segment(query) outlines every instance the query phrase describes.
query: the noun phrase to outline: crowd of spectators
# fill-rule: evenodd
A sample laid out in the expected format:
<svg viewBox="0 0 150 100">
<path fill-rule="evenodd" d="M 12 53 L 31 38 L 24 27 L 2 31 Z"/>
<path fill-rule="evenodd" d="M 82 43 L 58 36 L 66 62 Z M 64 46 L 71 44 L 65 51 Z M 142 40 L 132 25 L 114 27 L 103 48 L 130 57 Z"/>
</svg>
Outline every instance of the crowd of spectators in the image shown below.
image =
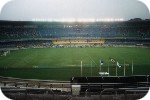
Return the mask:
<svg viewBox="0 0 150 100">
<path fill-rule="evenodd" d="M 75 44 L 79 40 L 83 39 L 85 40 L 80 42 L 89 41 L 93 39 L 103 39 L 105 40 L 105 44 L 118 44 L 116 45 L 127 44 L 134 45 L 139 44 L 150 45 L 150 25 L 149 21 L 140 21 L 134 22 L 130 21 L 122 22 L 109 22 L 81 23 L 72 23 L 46 22 L 19 22 L 8 21 L 4 21 L 0 22 L 0 44 L 1 48 L 6 47 L 18 47 L 16 48 L 25 47 L 54 47 L 53 43 L 57 41 L 60 41 L 65 42 L 66 40 L 67 39 L 72 41 L 68 43 L 73 43 L 73 39 L 76 39 Z M 58 42 L 57 45 L 59 45 Z"/>
<path fill-rule="evenodd" d="M 32 23 L 14 22 L 13 24 L 9 22 L 6 22 L 0 23 L 0 38 L 1 40 L 10 39 L 15 39 L 34 38 L 62 38 L 66 37 L 73 38 L 96 38 L 94 37 L 103 38 L 117 38 L 115 37 L 122 38 L 132 38 L 130 37 L 137 38 L 149 38 L 150 36 L 150 23 L 143 21 L 145 22 L 119 22 L 95 23 L 47 23 L 42 22 L 40 23 L 36 22 Z"/>
</svg>

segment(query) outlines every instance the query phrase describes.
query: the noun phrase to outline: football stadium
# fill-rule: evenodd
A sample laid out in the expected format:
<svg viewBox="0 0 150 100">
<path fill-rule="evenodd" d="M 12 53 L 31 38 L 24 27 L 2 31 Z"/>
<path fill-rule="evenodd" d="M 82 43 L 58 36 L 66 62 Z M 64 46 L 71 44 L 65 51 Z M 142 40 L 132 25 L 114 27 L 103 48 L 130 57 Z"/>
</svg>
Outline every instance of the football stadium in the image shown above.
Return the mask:
<svg viewBox="0 0 150 100">
<path fill-rule="evenodd" d="M 15 99 L 21 99 L 26 96 L 30 99 L 36 98 L 41 100 L 43 93 L 45 96 L 45 98 L 54 99 L 61 99 L 72 98 L 69 96 L 76 96 L 80 94 L 81 97 L 76 97 L 76 99 L 87 99 L 86 96 L 90 96 L 92 100 L 96 97 L 96 100 L 100 98 L 104 99 L 107 97 L 112 98 L 135 99 L 140 98 L 146 94 L 148 90 L 150 78 L 149 75 L 150 67 L 150 61 L 149 63 L 150 55 L 150 20 L 145 20 L 134 19 L 127 21 L 103 22 L 69 22 L 44 22 L 10 21 L 1 21 L 0 24 L 0 55 L 1 53 L 0 60 L 0 71 L 2 91 L 10 98 L 14 98 L 14 94 L 18 97 Z M 58 95 L 59 93 L 59 97 L 53 96 L 51 95 Z"/>
<path fill-rule="evenodd" d="M 1 40 L 0 44 L 1 48 L 0 65 L 1 71 L 0 75 L 3 76 L 10 77 L 8 76 L 29 79 L 27 78 L 38 79 L 47 79 L 54 80 L 69 81 L 71 77 L 76 76 L 99 76 L 99 72 L 108 72 L 110 76 L 119 76 L 142 75 L 149 75 L 150 55 L 149 47 L 150 27 L 149 21 L 144 21 L 134 22 L 130 21 L 124 22 L 105 22 L 101 23 L 97 22 L 93 23 L 63 23 L 55 22 L 51 23 L 41 22 L 16 22 L 2 21 L 0 26 Z"/>
<path fill-rule="evenodd" d="M 9 0 L 0 11 L 0 88 L 5 96 L 13 100 L 135 100 L 143 98 L 148 93 L 150 85 L 150 16 L 148 8 L 144 4 L 137 0 Z"/>
</svg>

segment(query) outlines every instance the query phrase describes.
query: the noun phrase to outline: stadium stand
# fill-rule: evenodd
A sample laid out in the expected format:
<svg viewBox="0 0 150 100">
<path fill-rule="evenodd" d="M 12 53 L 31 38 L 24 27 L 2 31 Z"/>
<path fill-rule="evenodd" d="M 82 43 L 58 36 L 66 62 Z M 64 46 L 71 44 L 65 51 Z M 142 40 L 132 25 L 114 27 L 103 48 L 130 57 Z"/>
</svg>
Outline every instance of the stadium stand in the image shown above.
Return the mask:
<svg viewBox="0 0 150 100">
<path fill-rule="evenodd" d="M 45 80 L 25 79 L 2 77 L 0 77 L 0 81 L 2 90 L 4 94 L 8 97 L 12 99 L 18 100 L 23 99 L 34 100 L 32 99 L 44 100 L 42 99 L 62 100 L 98 100 L 110 98 L 111 99 L 115 99 L 129 100 L 138 99 L 142 97 L 148 92 L 149 88 L 149 84 L 148 80 L 149 76 L 128 76 L 124 77 L 120 76 L 116 77 L 111 77 L 105 76 L 103 77 L 72 77 L 70 81 L 57 81 Z M 72 95 L 73 93 L 72 86 L 74 85 L 81 85 L 80 96 Z M 140 82 L 144 82 L 145 85 L 141 85 L 139 84 L 144 84 Z M 129 81 L 129 80 L 133 79 L 133 81 Z M 136 87 L 135 89 L 135 85 L 136 83 Z"/>
<path fill-rule="evenodd" d="M 149 76 L 125 76 L 127 77 L 121 76 L 120 77 L 114 76 L 104 76 L 102 77 L 74 77 L 71 79 L 71 83 L 74 84 L 82 85 L 81 86 L 81 93 L 85 93 L 86 90 L 90 90 L 90 92 L 98 92 L 98 93 L 103 90 L 106 89 L 111 88 L 116 89 L 121 88 L 134 89 L 140 87 L 149 87 L 148 82 L 149 84 L 148 80 Z"/>
<path fill-rule="evenodd" d="M 75 44 L 96 44 L 103 45 L 101 44 L 114 45 L 142 45 L 146 45 L 146 46 L 150 45 L 149 43 L 150 33 L 150 26 L 149 21 L 145 20 L 141 20 L 143 21 L 138 21 L 112 22 L 107 22 L 83 23 L 68 23 L 50 22 L 52 23 L 46 22 L 28 22 L 4 21 L 0 21 L 0 44 L 5 47 L 6 46 L 17 46 L 25 46 L 26 48 L 26 44 L 30 44 L 41 45 L 51 45 L 52 42 L 54 45 Z"/>
<path fill-rule="evenodd" d="M 11 22 L 3 21 L 2 23 L 1 21 L 0 28 L 1 32 L 0 32 L 2 36 L 0 37 L 11 39 L 33 38 L 51 38 L 70 37 L 99 37 L 103 38 L 114 37 L 121 37 L 125 38 L 132 37 L 142 38 L 146 38 L 150 36 L 149 31 L 149 22 L 145 21 L 135 22 L 126 21 L 128 22 L 117 22 L 99 23 L 85 23 L 87 24 L 81 23 L 58 23 L 34 22 L 35 23 L 29 22 Z"/>
</svg>

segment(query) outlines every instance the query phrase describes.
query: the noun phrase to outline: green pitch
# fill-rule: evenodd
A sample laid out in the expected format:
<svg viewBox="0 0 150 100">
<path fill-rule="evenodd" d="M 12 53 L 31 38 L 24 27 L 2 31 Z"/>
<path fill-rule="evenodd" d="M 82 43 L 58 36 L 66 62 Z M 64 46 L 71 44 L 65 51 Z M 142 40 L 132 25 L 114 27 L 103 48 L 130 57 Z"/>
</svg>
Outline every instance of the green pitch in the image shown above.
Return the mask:
<svg viewBox="0 0 150 100">
<path fill-rule="evenodd" d="M 82 60 L 83 76 L 99 76 L 98 72 L 100 71 L 99 63 L 100 59 L 104 61 L 104 63 L 101 67 L 103 72 L 108 72 L 108 66 L 109 68 L 109 74 L 115 76 L 116 68 L 116 63 L 112 63 L 109 58 L 112 58 L 119 62 L 119 63 L 122 67 L 117 69 L 119 77 L 124 75 L 124 65 L 126 69 L 126 75 L 132 75 L 132 62 L 133 60 L 134 75 L 149 75 L 150 69 L 150 48 L 140 48 L 118 47 L 108 47 L 104 48 L 102 47 L 98 48 L 43 48 L 29 49 L 10 51 L 10 53 L 5 56 L 0 56 L 0 76 L 16 77 L 21 78 L 43 79 L 56 80 L 68 80 L 73 76 L 80 76 L 81 62 Z"/>
</svg>

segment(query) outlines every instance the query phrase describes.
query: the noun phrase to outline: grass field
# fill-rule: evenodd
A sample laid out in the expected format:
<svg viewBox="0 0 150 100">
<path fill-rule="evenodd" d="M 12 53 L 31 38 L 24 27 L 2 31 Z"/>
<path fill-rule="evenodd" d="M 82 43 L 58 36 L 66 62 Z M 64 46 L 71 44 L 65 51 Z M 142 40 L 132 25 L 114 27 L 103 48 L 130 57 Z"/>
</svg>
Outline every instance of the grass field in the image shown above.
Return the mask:
<svg viewBox="0 0 150 100">
<path fill-rule="evenodd" d="M 119 76 L 123 76 L 124 64 L 124 60 L 126 65 L 126 75 L 131 75 L 132 73 L 131 69 L 132 63 L 132 59 L 133 61 L 134 71 L 134 75 L 149 75 L 150 73 L 150 48 L 141 48 L 133 47 L 135 48 L 123 47 L 100 47 L 98 48 L 48 48 L 24 49 L 20 50 L 12 51 L 6 56 L 0 56 L 0 76 L 5 76 L 23 78 L 43 79 L 56 80 L 68 80 L 73 76 L 80 76 L 80 65 L 82 59 L 83 65 L 83 76 L 98 76 L 99 68 L 100 70 L 99 64 L 99 60 L 101 59 L 105 62 L 102 66 L 102 71 L 108 72 L 107 71 L 109 65 L 110 72 L 110 75 L 115 75 L 116 63 L 112 63 L 109 58 L 114 58 L 115 60 L 119 62 L 122 67 L 118 69 L 118 74 Z"/>
</svg>

